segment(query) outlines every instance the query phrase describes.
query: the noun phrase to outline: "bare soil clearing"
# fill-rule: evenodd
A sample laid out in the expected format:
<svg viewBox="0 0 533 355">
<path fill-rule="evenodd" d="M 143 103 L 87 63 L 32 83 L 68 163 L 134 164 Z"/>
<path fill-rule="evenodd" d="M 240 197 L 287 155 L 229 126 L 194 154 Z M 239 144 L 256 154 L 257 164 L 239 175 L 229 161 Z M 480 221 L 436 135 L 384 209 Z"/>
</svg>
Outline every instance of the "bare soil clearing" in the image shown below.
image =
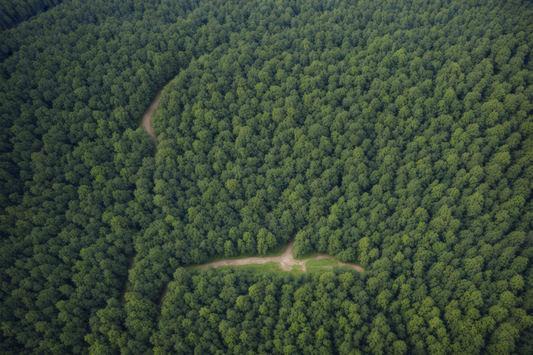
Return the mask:
<svg viewBox="0 0 533 355">
<path fill-rule="evenodd" d="M 293 257 L 293 251 L 294 239 L 288 245 L 284 252 L 281 256 L 273 257 L 254 257 L 232 260 L 226 260 L 200 265 L 204 268 L 211 266 L 213 267 L 226 266 L 238 266 L 254 264 L 263 264 L 269 262 L 279 262 L 281 270 L 291 271 L 294 265 L 301 266 L 302 271 L 306 272 L 306 263 L 310 260 L 331 259 L 335 258 L 326 254 L 322 254 L 315 257 L 303 260 L 295 260 Z M 364 274 L 364 269 L 360 266 L 355 264 L 338 262 L 337 266 L 346 266 L 351 267 Z M 333 268 L 330 266 L 326 268 Z"/>
</svg>

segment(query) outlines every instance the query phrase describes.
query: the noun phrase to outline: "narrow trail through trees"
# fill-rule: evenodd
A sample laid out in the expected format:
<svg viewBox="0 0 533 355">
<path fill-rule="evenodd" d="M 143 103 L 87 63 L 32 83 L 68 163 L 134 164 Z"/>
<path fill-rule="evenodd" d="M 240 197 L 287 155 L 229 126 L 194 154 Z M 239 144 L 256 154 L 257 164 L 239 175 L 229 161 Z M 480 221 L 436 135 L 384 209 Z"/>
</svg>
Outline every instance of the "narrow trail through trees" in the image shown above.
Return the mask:
<svg viewBox="0 0 533 355">
<path fill-rule="evenodd" d="M 157 108 L 163 89 L 165 88 L 168 83 L 167 83 L 163 85 L 163 86 L 156 94 L 152 102 L 148 108 L 145 112 L 143 116 L 142 123 L 143 128 L 146 130 L 151 137 L 154 142 L 154 143 L 157 147 L 157 139 L 153 131 L 151 123 L 151 118 L 154 112 Z"/>
</svg>

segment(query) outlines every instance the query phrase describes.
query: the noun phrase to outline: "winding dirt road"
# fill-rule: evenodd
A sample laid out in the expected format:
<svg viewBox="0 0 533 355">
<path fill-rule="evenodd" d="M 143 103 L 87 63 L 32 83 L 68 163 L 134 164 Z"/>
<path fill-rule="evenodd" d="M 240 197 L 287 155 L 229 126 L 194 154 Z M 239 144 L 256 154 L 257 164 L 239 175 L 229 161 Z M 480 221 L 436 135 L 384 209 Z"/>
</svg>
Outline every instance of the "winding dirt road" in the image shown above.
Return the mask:
<svg viewBox="0 0 533 355">
<path fill-rule="evenodd" d="M 153 113 L 156 109 L 163 90 L 168 83 L 166 83 L 156 94 L 152 102 L 148 108 L 145 112 L 143 116 L 142 123 L 143 128 L 148 132 L 154 142 L 155 145 L 157 145 L 157 139 L 153 131 L 151 124 L 151 117 Z"/>
<path fill-rule="evenodd" d="M 330 259 L 334 259 L 334 257 L 326 254 L 322 254 L 315 257 L 302 260 L 297 260 L 293 258 L 293 251 L 294 239 L 288 245 L 284 252 L 281 256 L 273 257 L 255 257 L 231 260 L 226 260 L 200 265 L 204 268 L 211 266 L 213 267 L 226 266 L 239 266 L 253 264 L 263 264 L 269 262 L 279 262 L 282 270 L 290 271 L 294 265 L 301 266 L 302 271 L 306 272 L 306 263 L 311 260 Z M 337 266 L 346 266 L 351 267 L 364 274 L 364 269 L 360 266 L 355 264 L 338 262 Z M 332 268 L 332 266 L 322 266 L 328 268 Z"/>
</svg>

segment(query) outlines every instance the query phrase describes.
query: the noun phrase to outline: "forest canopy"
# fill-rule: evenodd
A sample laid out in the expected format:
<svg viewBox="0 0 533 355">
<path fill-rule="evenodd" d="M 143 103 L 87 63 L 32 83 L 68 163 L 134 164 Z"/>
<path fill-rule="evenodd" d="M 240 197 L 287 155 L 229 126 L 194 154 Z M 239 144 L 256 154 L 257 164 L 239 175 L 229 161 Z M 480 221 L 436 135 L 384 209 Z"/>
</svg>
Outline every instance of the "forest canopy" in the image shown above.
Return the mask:
<svg viewBox="0 0 533 355">
<path fill-rule="evenodd" d="M 533 354 L 533 203 L 533 5 L 526 1 L 313 1 L 71 0 L 53 3 L 42 13 L 46 1 L 18 1 L 0 19 L 0 330 L 1 354 L 476 354 Z M 341 267 L 306 273 L 227 268 L 189 269 L 212 259 L 269 254 L 294 239 L 294 257 L 323 253 L 364 266 L 365 273 Z M 162 95 L 151 121 L 158 145 L 138 123 L 162 86 Z"/>
<path fill-rule="evenodd" d="M 33 16 L 42 12 L 46 12 L 52 7 L 58 5 L 63 0 L 0 0 L 0 31 L 6 29 L 13 27 L 19 23 L 26 21 Z"/>
</svg>

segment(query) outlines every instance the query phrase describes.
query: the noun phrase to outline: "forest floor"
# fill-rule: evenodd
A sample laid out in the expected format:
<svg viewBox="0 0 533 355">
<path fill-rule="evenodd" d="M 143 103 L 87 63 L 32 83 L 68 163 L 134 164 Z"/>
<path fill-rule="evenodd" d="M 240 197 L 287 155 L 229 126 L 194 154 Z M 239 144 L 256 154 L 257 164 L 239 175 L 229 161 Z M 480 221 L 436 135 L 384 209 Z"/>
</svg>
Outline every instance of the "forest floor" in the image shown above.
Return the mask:
<svg viewBox="0 0 533 355">
<path fill-rule="evenodd" d="M 358 265 L 350 263 L 343 263 L 336 260 L 333 256 L 325 254 L 320 254 L 314 257 L 302 260 L 296 260 L 293 256 L 293 251 L 294 239 L 287 246 L 285 250 L 281 256 L 267 257 L 252 257 L 240 259 L 223 260 L 197 266 L 205 268 L 210 266 L 214 267 L 227 266 L 240 266 L 254 264 L 264 264 L 270 262 L 277 262 L 282 270 L 289 271 L 293 270 L 293 266 L 297 266 L 301 267 L 301 271 L 306 272 L 306 265 L 308 261 L 315 260 L 329 259 L 333 262 L 328 263 L 325 265 L 312 265 L 318 267 L 332 268 L 333 266 L 347 266 L 353 268 L 362 273 L 364 273 L 364 269 Z M 331 264 L 337 261 L 336 265 Z"/>
</svg>

